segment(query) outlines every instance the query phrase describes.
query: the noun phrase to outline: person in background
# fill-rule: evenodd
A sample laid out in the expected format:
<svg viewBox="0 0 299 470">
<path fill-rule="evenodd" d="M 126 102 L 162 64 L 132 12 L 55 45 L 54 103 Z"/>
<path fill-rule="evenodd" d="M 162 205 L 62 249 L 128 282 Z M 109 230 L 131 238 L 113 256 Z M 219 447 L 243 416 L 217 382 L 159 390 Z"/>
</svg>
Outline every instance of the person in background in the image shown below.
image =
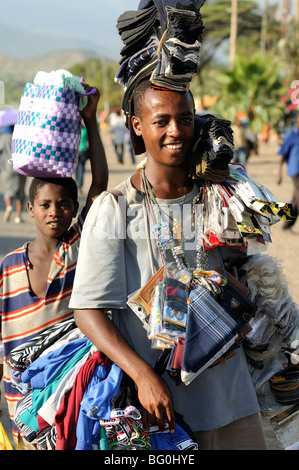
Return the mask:
<svg viewBox="0 0 299 470">
<path fill-rule="evenodd" d="M 244 129 L 242 123 L 239 119 L 236 119 L 235 125 L 232 126 L 233 132 L 235 149 L 234 153 L 233 162 L 239 163 L 243 165 L 245 168 L 248 152 L 248 148 L 247 141 Z"/>
<path fill-rule="evenodd" d="M 112 141 L 117 158 L 119 163 L 123 164 L 124 150 L 125 143 L 127 131 L 125 124 L 124 117 L 121 109 L 119 109 L 115 112 L 111 113 L 110 118 L 110 128 L 112 135 Z"/>
<path fill-rule="evenodd" d="M 136 162 L 134 150 L 131 141 L 131 139 L 129 131 L 127 129 L 126 133 L 125 140 L 127 144 L 128 149 L 130 154 L 132 164 L 134 165 Z"/>
<path fill-rule="evenodd" d="M 86 162 L 89 158 L 88 136 L 86 127 L 83 121 L 82 120 L 81 133 L 81 138 L 79 148 L 78 163 L 75 172 L 75 176 L 79 194 L 83 191 L 82 190 L 84 179 L 85 166 Z"/>
<path fill-rule="evenodd" d="M 279 149 L 278 154 L 280 157 L 279 161 L 278 168 L 277 184 L 280 185 L 282 181 L 283 177 L 283 168 L 285 162 L 287 165 L 288 176 L 292 178 L 293 186 L 292 209 L 293 207 L 293 220 L 285 221 L 283 227 L 286 230 L 291 228 L 295 223 L 297 219 L 299 210 L 299 113 L 296 117 L 296 122 L 294 126 L 286 135 L 282 144 Z"/>
<path fill-rule="evenodd" d="M 23 222 L 22 216 L 25 198 L 25 187 L 27 178 L 23 175 L 15 171 L 14 171 L 11 159 L 11 147 L 13 126 L 8 126 L 0 131 L 0 164 L 1 176 L 3 187 L 3 194 L 6 208 L 4 213 L 3 220 L 6 223 L 10 221 L 13 210 L 13 202 L 16 201 L 16 214 L 14 222 L 18 224 Z"/>
</svg>

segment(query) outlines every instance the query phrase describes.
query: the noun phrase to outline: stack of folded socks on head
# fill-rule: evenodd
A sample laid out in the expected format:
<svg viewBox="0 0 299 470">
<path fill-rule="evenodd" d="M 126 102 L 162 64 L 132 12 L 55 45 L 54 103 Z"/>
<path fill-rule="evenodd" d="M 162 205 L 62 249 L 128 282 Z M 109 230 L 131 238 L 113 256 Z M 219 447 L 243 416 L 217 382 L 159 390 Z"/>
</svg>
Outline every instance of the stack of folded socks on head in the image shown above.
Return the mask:
<svg viewBox="0 0 299 470">
<path fill-rule="evenodd" d="M 158 52 L 159 56 L 158 64 L 152 75 L 152 80 L 154 84 L 180 90 L 189 88 L 189 83 L 196 72 L 199 64 L 199 54 L 201 45 L 203 26 L 201 16 L 196 5 L 183 5 L 177 2 L 176 7 L 166 7 L 167 17 L 167 28 L 163 34 Z"/>
<path fill-rule="evenodd" d="M 179 2 L 175 0 L 141 0 L 137 11 L 127 11 L 120 16 L 117 23 L 118 30 L 124 45 L 121 51 L 120 67 L 114 80 L 124 86 L 125 92 L 124 103 L 128 103 L 128 99 L 138 81 L 146 76 L 151 76 L 151 80 L 155 85 L 171 89 L 184 91 L 189 89 L 191 80 L 197 71 L 203 30 L 204 29 L 200 12 L 200 8 L 205 0 L 192 1 L 188 0 L 183 0 Z"/>
</svg>

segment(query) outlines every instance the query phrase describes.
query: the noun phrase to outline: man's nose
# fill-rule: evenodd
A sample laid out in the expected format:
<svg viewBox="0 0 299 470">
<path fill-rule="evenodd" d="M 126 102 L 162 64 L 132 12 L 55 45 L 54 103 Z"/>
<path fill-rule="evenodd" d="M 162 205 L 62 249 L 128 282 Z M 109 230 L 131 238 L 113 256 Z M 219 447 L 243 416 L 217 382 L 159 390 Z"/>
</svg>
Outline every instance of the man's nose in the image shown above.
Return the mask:
<svg viewBox="0 0 299 470">
<path fill-rule="evenodd" d="M 50 215 L 51 213 L 52 217 L 56 217 L 59 213 L 60 211 L 60 207 L 58 205 L 54 204 L 52 204 L 50 208 Z"/>
<path fill-rule="evenodd" d="M 174 137 L 176 137 L 176 138 L 182 135 L 182 130 L 180 124 L 180 123 L 175 120 L 174 120 L 170 122 L 169 130 L 169 134 Z"/>
</svg>

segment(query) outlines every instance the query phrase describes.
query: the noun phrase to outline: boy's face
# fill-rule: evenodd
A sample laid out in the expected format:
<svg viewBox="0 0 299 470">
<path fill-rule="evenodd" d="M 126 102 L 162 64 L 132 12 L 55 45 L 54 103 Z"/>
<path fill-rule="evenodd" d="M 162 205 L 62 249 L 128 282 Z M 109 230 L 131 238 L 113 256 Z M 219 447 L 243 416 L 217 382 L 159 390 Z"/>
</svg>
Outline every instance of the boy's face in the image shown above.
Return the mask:
<svg viewBox="0 0 299 470">
<path fill-rule="evenodd" d="M 150 88 L 146 90 L 141 108 L 139 117 L 133 116 L 132 123 L 136 135 L 142 136 L 145 146 L 147 155 L 163 165 L 175 167 L 182 165 L 191 147 L 194 133 L 194 104 L 190 92 L 182 93 L 171 91 L 163 91 Z"/>
<path fill-rule="evenodd" d="M 51 238 L 60 239 L 64 233 L 68 230 L 73 218 L 76 214 L 78 207 L 74 202 L 68 189 L 56 184 L 48 183 L 39 188 L 32 205 L 29 201 L 27 204 L 28 211 L 31 217 L 35 219 L 37 230 L 45 236 Z"/>
</svg>

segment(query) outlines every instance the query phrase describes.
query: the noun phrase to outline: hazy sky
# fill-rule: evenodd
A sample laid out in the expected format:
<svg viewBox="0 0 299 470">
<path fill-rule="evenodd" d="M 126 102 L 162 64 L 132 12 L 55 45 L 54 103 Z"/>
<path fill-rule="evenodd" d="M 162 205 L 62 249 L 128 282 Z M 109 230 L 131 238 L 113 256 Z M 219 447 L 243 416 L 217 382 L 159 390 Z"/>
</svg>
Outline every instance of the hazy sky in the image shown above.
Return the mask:
<svg viewBox="0 0 299 470">
<path fill-rule="evenodd" d="M 119 46 L 121 43 L 116 27 L 116 23 L 119 16 L 126 10 L 138 10 L 139 0 L 53 0 L 49 1 L 45 0 L 0 0 L 0 23 L 27 30 L 34 33 L 53 34 L 62 38 L 67 37 L 72 37 L 81 38 L 95 44 L 103 42 L 103 37 L 108 44 L 115 41 Z"/>
<path fill-rule="evenodd" d="M 61 44 L 62 48 L 64 44 L 71 39 L 76 39 L 76 46 L 78 46 L 78 40 L 84 42 L 83 47 L 101 51 L 107 46 L 106 52 L 112 52 L 117 53 L 123 45 L 117 31 L 116 25 L 118 17 L 127 10 L 137 10 L 140 0 L 44 0 L 0 0 L 0 29 L 2 24 L 34 33 L 55 36 Z M 9 44 L 16 50 L 13 40 L 13 29 L 11 29 L 11 38 L 5 34 L 4 41 L 6 48 Z M 282 4 L 282 0 L 267 0 L 271 3 L 277 2 Z M 29 55 L 31 51 L 27 48 L 24 54 Z M 260 0 L 259 5 L 263 5 L 265 0 Z M 0 47 L 0 52 L 5 53 Z M 19 43 L 18 48 L 22 50 Z"/>
</svg>

